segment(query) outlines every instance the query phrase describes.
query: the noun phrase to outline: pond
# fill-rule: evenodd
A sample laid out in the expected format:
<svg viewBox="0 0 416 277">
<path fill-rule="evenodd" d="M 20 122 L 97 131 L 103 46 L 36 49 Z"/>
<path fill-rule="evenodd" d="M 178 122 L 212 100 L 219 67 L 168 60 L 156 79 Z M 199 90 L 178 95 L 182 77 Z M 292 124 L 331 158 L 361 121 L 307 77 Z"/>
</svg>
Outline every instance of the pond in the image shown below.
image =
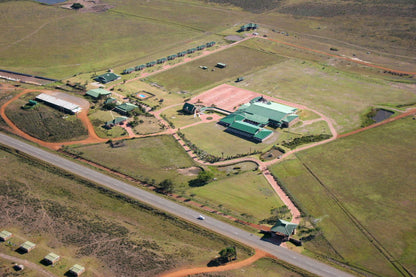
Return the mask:
<svg viewBox="0 0 416 277">
<path fill-rule="evenodd" d="M 372 119 L 377 123 L 382 121 L 390 117 L 395 113 L 387 110 L 382 109 L 378 109 L 375 116 Z"/>
<path fill-rule="evenodd" d="M 46 4 L 53 4 L 65 2 L 68 0 L 36 0 L 34 1 Z"/>
</svg>

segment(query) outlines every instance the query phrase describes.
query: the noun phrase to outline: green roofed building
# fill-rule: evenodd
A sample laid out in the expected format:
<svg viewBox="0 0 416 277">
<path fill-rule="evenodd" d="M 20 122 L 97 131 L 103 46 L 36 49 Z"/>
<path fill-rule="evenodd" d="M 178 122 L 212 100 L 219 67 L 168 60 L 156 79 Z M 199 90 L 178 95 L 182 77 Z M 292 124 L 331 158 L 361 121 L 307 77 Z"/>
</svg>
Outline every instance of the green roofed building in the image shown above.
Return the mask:
<svg viewBox="0 0 416 277">
<path fill-rule="evenodd" d="M 122 116 L 124 117 L 117 117 L 114 119 L 105 123 L 104 127 L 108 129 L 110 129 L 115 126 L 120 124 L 126 121 L 129 118 Z"/>
<path fill-rule="evenodd" d="M 196 109 L 196 106 L 190 103 L 184 103 L 182 110 L 184 112 L 187 114 L 194 114 Z"/>
<path fill-rule="evenodd" d="M 85 267 L 82 266 L 78 264 L 76 264 L 69 269 L 69 274 L 76 276 L 80 276 L 81 274 L 85 272 Z"/>
<path fill-rule="evenodd" d="M 107 90 L 99 88 L 95 89 L 93 89 L 86 92 L 86 95 L 91 97 L 95 99 L 98 99 L 102 97 L 107 97 L 111 95 L 111 92 Z"/>
<path fill-rule="evenodd" d="M 0 232 L 0 241 L 6 241 L 12 237 L 13 235 L 12 233 L 5 230 L 4 230 Z"/>
<path fill-rule="evenodd" d="M 94 80 L 103 84 L 104 84 L 117 80 L 121 78 L 122 77 L 112 72 L 108 72 L 108 73 L 103 74 L 96 77 Z"/>
<path fill-rule="evenodd" d="M 282 236 L 287 238 L 294 234 L 298 224 L 293 223 L 283 220 L 279 219 L 276 223 L 271 229 L 271 232 L 275 234 L 276 235 Z"/>
<path fill-rule="evenodd" d="M 130 112 L 139 107 L 135 105 L 130 103 L 123 103 L 123 104 L 116 106 L 114 110 L 119 113 L 122 114 L 126 115 Z"/>
<path fill-rule="evenodd" d="M 262 128 L 268 126 L 275 128 L 280 127 L 288 127 L 297 122 L 299 116 L 294 113 L 298 110 L 292 107 L 268 101 L 264 97 L 260 96 L 253 99 L 250 102 L 243 105 L 235 112 L 225 117 L 218 122 L 218 124 L 228 127 L 227 132 L 258 142 L 262 142 L 270 136 L 274 133 L 270 130 Z"/>
</svg>

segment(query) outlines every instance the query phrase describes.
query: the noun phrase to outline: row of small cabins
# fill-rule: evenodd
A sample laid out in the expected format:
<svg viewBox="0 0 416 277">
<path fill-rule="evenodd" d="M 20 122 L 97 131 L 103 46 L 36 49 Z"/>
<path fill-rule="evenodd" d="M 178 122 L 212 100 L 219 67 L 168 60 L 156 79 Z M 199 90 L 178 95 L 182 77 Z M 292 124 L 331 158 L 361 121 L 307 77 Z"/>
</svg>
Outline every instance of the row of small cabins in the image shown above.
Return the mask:
<svg viewBox="0 0 416 277">
<path fill-rule="evenodd" d="M 122 73 L 123 74 L 129 74 L 135 71 L 139 71 L 149 67 L 152 67 L 157 64 L 161 64 L 164 63 L 169 60 L 173 60 L 177 58 L 178 57 L 182 57 L 188 54 L 191 54 L 197 51 L 200 51 L 206 48 L 208 48 L 213 46 L 217 43 L 214 41 L 212 41 L 205 44 L 198 46 L 195 48 L 191 48 L 184 51 L 179 52 L 176 54 L 169 55 L 169 56 L 158 59 L 155 61 L 148 62 L 148 63 L 129 68 L 125 69 Z"/>
<path fill-rule="evenodd" d="M 22 254 L 28 253 L 35 249 L 36 245 L 35 243 L 28 241 L 26 241 L 20 245 L 16 251 Z M 43 258 L 42 263 L 48 265 L 53 265 L 59 261 L 60 260 L 60 256 L 52 252 L 48 254 Z M 82 265 L 75 264 L 68 270 L 68 274 L 66 275 L 75 276 L 79 276 L 83 273 L 85 272 L 85 267 L 81 266 Z M 5 242 L 13 237 L 12 233 L 5 230 L 4 230 L 0 232 L 0 241 Z M 20 265 L 19 270 L 23 269 L 22 265 L 21 267 Z"/>
</svg>

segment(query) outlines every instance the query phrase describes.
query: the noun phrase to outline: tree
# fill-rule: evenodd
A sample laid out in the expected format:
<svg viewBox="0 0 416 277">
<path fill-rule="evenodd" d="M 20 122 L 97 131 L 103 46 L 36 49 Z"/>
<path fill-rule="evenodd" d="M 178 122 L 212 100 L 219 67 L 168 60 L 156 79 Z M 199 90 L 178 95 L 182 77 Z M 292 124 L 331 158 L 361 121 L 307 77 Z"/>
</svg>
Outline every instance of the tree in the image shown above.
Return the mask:
<svg viewBox="0 0 416 277">
<path fill-rule="evenodd" d="M 196 187 L 205 185 L 206 184 L 213 179 L 214 174 L 210 171 L 207 171 L 203 170 L 198 173 L 198 177 L 196 179 L 192 180 L 189 181 L 189 185 L 192 187 Z"/>
<path fill-rule="evenodd" d="M 166 179 L 159 183 L 158 187 L 158 191 L 162 192 L 163 193 L 172 193 L 173 191 L 174 186 L 172 181 L 170 179 Z"/>
<path fill-rule="evenodd" d="M 227 262 L 232 261 L 230 260 L 235 260 L 237 258 L 237 254 L 235 246 L 231 246 L 221 250 L 219 253 L 220 257 Z"/>
<path fill-rule="evenodd" d="M 73 3 L 71 6 L 72 9 L 76 9 L 76 10 L 80 9 L 84 7 L 81 3 Z"/>
</svg>

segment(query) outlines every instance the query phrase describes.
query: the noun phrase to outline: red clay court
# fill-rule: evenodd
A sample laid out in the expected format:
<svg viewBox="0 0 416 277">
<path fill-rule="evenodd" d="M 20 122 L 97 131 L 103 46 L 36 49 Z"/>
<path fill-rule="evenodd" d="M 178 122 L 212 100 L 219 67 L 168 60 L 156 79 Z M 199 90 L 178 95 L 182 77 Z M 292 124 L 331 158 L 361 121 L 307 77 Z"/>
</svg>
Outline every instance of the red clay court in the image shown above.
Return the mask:
<svg viewBox="0 0 416 277">
<path fill-rule="evenodd" d="M 247 103 L 252 99 L 258 96 L 261 96 L 261 94 L 251 91 L 236 87 L 226 84 L 222 84 L 199 95 L 191 99 L 189 102 L 193 104 L 197 103 L 206 106 L 210 106 L 214 104 L 217 107 L 229 111 L 233 112 L 241 105 Z"/>
</svg>

